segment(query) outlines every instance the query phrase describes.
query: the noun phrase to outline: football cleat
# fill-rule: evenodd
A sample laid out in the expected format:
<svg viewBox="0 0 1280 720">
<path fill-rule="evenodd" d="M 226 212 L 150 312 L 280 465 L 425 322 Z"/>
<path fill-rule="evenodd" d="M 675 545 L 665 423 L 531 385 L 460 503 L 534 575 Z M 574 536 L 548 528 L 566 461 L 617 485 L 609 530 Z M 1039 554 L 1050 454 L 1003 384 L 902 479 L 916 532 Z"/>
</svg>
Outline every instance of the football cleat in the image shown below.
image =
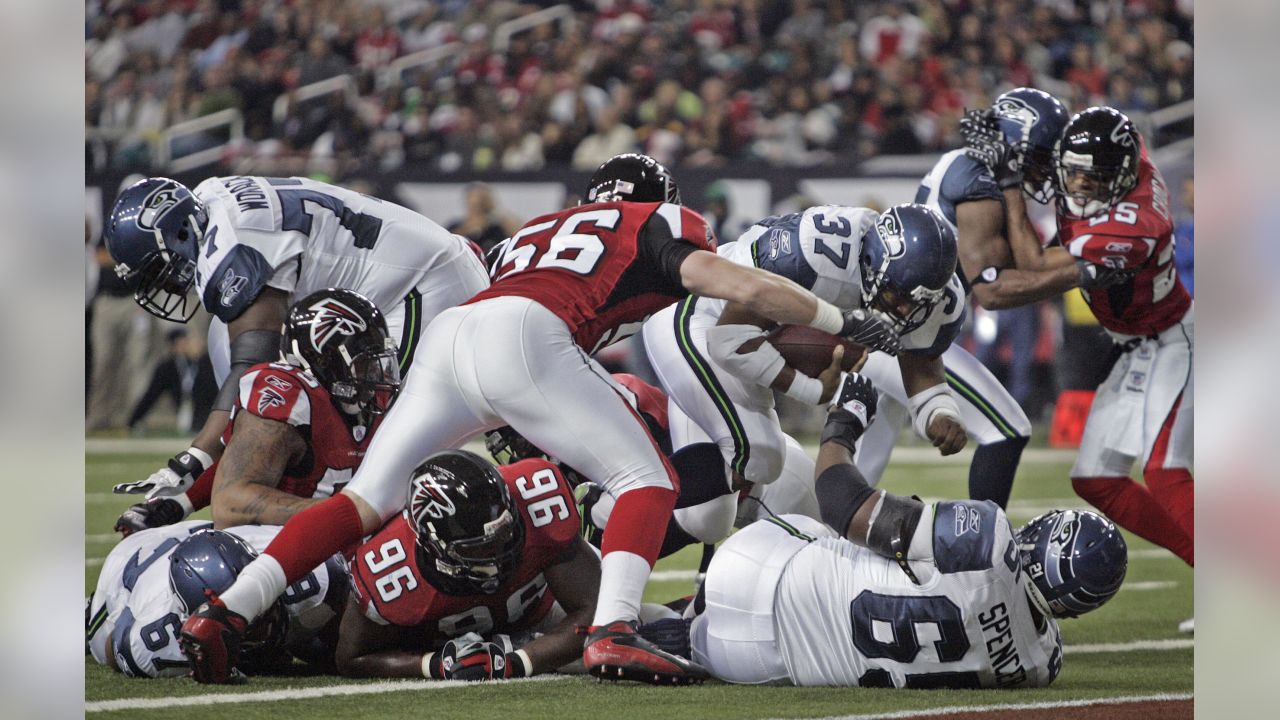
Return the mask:
<svg viewBox="0 0 1280 720">
<path fill-rule="evenodd" d="M 200 683 L 222 684 L 240 681 L 244 677 L 235 667 L 239 659 L 241 642 L 248 628 L 248 621 L 242 616 L 229 610 L 217 596 L 210 593 L 208 601 L 198 607 L 181 627 L 180 645 L 191 666 L 193 679 Z"/>
<path fill-rule="evenodd" d="M 658 685 L 677 685 L 700 684 L 710 677 L 706 670 L 696 663 L 660 650 L 638 634 L 634 623 L 620 620 L 605 625 L 586 628 L 588 635 L 584 648 L 583 661 L 588 673 L 600 679 L 617 680 L 628 680 Z"/>
</svg>

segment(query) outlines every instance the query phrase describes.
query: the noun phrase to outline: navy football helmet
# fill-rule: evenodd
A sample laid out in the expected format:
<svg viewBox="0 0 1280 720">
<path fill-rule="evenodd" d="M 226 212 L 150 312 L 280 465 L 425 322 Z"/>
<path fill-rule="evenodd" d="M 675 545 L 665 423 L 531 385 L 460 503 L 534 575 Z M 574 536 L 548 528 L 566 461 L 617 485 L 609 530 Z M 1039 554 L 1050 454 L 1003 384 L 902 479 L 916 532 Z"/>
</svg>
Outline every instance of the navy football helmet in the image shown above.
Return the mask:
<svg viewBox="0 0 1280 720">
<path fill-rule="evenodd" d="M 1054 195 L 1054 149 L 1068 121 L 1067 110 L 1058 99 L 1048 93 L 1034 88 L 1020 87 L 1000 95 L 993 104 L 992 111 L 1006 143 L 1018 150 L 1022 158 L 1023 190 L 1039 203 L 1047 203 Z"/>
<path fill-rule="evenodd" d="M 495 466 L 476 454 L 461 449 L 434 454 L 414 471 L 405 512 L 417 539 L 419 568 L 433 585 L 447 594 L 491 594 L 497 591 L 517 568 L 524 544 L 524 526 L 504 480 Z"/>
<path fill-rule="evenodd" d="M 590 179 L 583 200 L 583 204 L 618 201 L 645 202 L 665 202 L 681 204 L 680 192 L 673 176 L 661 163 L 649 156 L 636 153 L 626 153 L 615 156 L 600 165 Z"/>
<path fill-rule="evenodd" d="M 1020 550 L 1023 569 L 1027 574 L 1027 591 L 1033 602 L 1041 612 L 1060 618 L 1074 617 L 1098 608 L 1116 594 L 1125 578 L 1127 567 L 1127 545 L 1121 533 L 1114 524 L 1095 512 L 1055 510 L 1037 517 L 1017 531 L 1016 538 Z"/>
<path fill-rule="evenodd" d="M 936 212 L 922 204 L 907 203 L 892 207 L 881 214 L 873 226 L 863 235 L 859 259 L 861 275 L 862 304 L 902 336 L 914 330 L 924 323 L 933 307 L 943 299 L 945 288 L 955 271 L 957 260 L 957 242 L 951 226 Z"/>
<path fill-rule="evenodd" d="M 302 368 L 312 374 L 338 404 L 352 414 L 382 414 L 390 407 L 401 386 L 396 344 L 390 337 L 384 317 L 373 303 L 358 293 L 347 289 L 328 288 L 311 294 L 294 303 L 285 322 L 281 343 L 281 352 L 286 362 Z"/>
<path fill-rule="evenodd" d="M 1068 124 L 1055 150 L 1056 178 L 1060 209 L 1066 215 L 1079 218 L 1092 217 L 1112 207 L 1137 185 L 1141 155 L 1141 139 L 1134 125 L 1126 115 L 1110 107 L 1091 107 L 1075 115 Z"/>
<path fill-rule="evenodd" d="M 217 530 L 203 530 L 185 539 L 176 546 L 170 556 L 169 579 L 170 588 L 178 597 L 186 613 L 190 614 L 207 601 L 206 589 L 220 595 L 234 583 L 240 572 L 258 555 L 249 545 L 235 535 Z M 244 665 L 249 668 L 258 660 L 264 660 L 275 655 L 283 645 L 288 627 L 287 615 L 282 602 L 278 601 L 250 625 L 241 649 L 245 652 Z"/>
<path fill-rule="evenodd" d="M 121 191 L 108 217 L 103 236 L 107 249 L 116 263 L 115 271 L 134 291 L 134 299 L 142 307 L 159 318 L 185 323 L 193 316 L 199 303 L 189 293 L 195 281 L 196 261 L 208 222 L 206 210 L 186 186 L 166 178 L 149 178 L 138 182 Z"/>
</svg>

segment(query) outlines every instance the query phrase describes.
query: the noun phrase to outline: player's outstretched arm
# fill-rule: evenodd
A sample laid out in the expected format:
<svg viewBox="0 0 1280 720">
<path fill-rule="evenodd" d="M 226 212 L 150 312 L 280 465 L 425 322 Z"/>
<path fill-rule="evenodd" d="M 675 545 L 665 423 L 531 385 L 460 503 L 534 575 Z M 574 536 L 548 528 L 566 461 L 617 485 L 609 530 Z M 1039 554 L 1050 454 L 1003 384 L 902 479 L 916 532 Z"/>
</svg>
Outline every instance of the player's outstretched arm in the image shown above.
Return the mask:
<svg viewBox="0 0 1280 720">
<path fill-rule="evenodd" d="M 335 661 L 339 674 L 348 677 L 371 678 L 424 678 L 425 639 L 429 633 L 421 629 L 379 624 L 368 618 L 362 611 L 356 598 L 352 596 L 348 600 L 340 626 Z"/>
<path fill-rule="evenodd" d="M 681 263 L 679 270 L 683 288 L 696 295 L 727 300 L 741 304 L 758 315 L 778 323 L 806 325 L 846 338 L 872 349 L 894 354 L 898 352 L 899 338 L 893 330 L 863 310 L 842 311 L 786 278 L 761 269 L 739 265 L 705 250 L 690 253 Z"/>
<path fill-rule="evenodd" d="M 542 635 L 511 655 L 523 655 L 527 665 L 522 676 L 551 672 L 580 658 L 582 654 L 582 637 L 576 633 L 577 626 L 590 626 L 593 617 L 600 584 L 600 565 L 598 556 L 580 536 L 562 561 L 544 570 L 549 589 L 566 613 L 566 617 Z"/>
<path fill-rule="evenodd" d="M 282 525 L 298 512 L 318 502 L 316 498 L 302 498 L 276 489 L 288 465 L 302 457 L 307 449 L 305 441 L 298 430 L 286 423 L 243 412 L 236 419 L 234 433 L 216 471 L 213 488 L 212 509 L 215 527 L 222 528 L 246 524 Z"/>
</svg>

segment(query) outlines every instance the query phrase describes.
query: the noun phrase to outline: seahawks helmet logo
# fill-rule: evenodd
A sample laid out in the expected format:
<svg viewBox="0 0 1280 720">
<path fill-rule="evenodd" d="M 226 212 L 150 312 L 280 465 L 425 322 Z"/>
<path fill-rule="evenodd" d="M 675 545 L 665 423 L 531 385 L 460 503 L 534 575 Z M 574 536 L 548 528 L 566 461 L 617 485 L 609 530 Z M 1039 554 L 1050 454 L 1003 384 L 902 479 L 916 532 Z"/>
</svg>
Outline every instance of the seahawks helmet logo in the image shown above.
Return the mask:
<svg viewBox="0 0 1280 720">
<path fill-rule="evenodd" d="M 310 306 L 309 310 L 314 313 L 310 328 L 310 341 L 317 350 L 323 351 L 325 344 L 337 336 L 351 336 L 368 330 L 366 322 L 358 313 L 346 305 L 334 299 L 325 299 Z"/>
<path fill-rule="evenodd" d="M 415 480 L 413 494 L 411 498 L 409 510 L 418 525 L 424 525 L 427 518 L 438 520 L 455 514 L 456 508 L 454 503 L 444 490 L 430 474 L 426 474 Z"/>
<path fill-rule="evenodd" d="M 996 115 L 1001 118 L 1011 120 L 1020 124 L 1023 129 L 1022 135 L 1025 141 L 1031 130 L 1040 120 L 1040 113 L 1020 98 L 1014 97 L 999 98 L 993 108 Z"/>
<path fill-rule="evenodd" d="M 170 186 L 161 186 L 152 192 L 146 199 L 136 221 L 139 227 L 145 230 L 153 230 L 161 219 L 172 209 L 177 206 L 180 201 L 175 188 Z"/>
<path fill-rule="evenodd" d="M 895 211 L 882 214 L 876 221 L 876 231 L 885 248 L 885 257 L 890 260 L 904 257 L 906 250 L 906 244 L 902 234 L 901 226 Z"/>
</svg>

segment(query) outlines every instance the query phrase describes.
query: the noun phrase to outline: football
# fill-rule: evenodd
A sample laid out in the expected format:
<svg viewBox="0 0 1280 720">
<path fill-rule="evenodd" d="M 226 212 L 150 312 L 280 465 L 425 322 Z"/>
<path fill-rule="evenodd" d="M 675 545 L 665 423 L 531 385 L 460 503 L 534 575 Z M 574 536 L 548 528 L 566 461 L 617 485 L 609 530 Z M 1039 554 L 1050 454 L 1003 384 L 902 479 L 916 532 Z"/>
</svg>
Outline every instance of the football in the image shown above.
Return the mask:
<svg viewBox="0 0 1280 720">
<path fill-rule="evenodd" d="M 775 346 L 790 366 L 811 377 L 816 377 L 830 364 L 833 351 L 837 345 L 843 344 L 846 350 L 842 362 L 843 369 L 849 371 L 864 351 L 864 347 L 812 327 L 797 325 L 783 325 L 776 328 L 768 334 L 766 339 Z"/>
</svg>

